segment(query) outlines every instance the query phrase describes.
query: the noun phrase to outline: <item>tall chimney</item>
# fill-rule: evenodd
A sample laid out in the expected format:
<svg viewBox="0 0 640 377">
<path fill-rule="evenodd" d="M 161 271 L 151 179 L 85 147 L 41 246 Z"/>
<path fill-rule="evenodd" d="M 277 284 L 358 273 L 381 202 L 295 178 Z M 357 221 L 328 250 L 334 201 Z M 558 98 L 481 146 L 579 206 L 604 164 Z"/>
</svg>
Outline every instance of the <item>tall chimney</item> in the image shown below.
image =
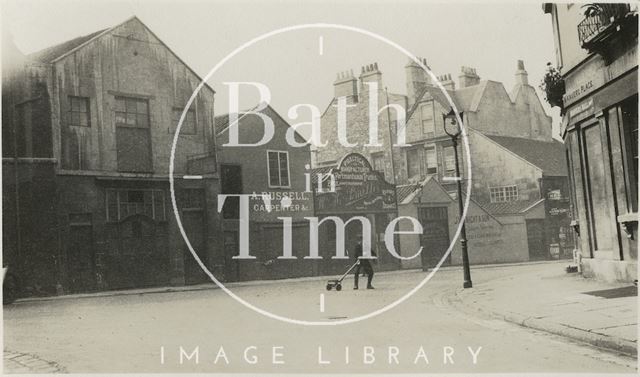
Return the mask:
<svg viewBox="0 0 640 377">
<path fill-rule="evenodd" d="M 406 81 L 406 90 L 409 103 L 413 103 L 426 85 L 431 85 L 431 77 L 423 68 L 412 59 L 409 59 L 409 61 L 405 67 Z M 418 58 L 425 67 L 429 68 L 425 58 Z"/>
<path fill-rule="evenodd" d="M 521 85 L 528 85 L 528 74 L 526 70 L 525 69 L 523 60 L 518 60 L 517 63 L 517 69 L 515 75 L 516 81 L 516 85 L 520 84 Z"/>
<path fill-rule="evenodd" d="M 438 80 L 446 90 L 455 90 L 455 83 L 452 79 L 450 74 L 443 74 L 445 75 L 437 76 Z"/>
<path fill-rule="evenodd" d="M 360 93 L 369 92 L 369 85 L 365 85 L 365 83 L 370 82 L 378 82 L 378 90 L 383 90 L 382 79 L 382 72 L 378 68 L 378 63 L 373 63 L 362 67 L 360 77 L 361 85 L 360 89 Z"/>
<path fill-rule="evenodd" d="M 464 88 L 480 84 L 480 78 L 477 74 L 475 69 L 473 68 L 462 66 L 461 71 L 458 77 L 459 87 Z"/>
<path fill-rule="evenodd" d="M 352 99 L 357 100 L 357 80 L 354 75 L 352 70 L 346 71 L 338 72 L 337 77 L 334 83 L 334 98 L 345 97 L 343 96 L 354 98 Z"/>
</svg>

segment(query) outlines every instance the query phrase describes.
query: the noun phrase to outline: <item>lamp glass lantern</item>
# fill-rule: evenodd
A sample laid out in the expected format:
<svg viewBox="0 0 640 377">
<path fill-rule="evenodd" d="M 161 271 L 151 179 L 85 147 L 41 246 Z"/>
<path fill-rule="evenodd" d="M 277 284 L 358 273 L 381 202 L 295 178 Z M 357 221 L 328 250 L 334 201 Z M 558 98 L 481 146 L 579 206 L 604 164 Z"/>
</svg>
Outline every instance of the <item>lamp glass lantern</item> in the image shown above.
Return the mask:
<svg viewBox="0 0 640 377">
<path fill-rule="evenodd" d="M 461 129 L 455 114 L 452 111 L 451 113 L 444 115 L 444 132 L 448 135 L 453 139 L 457 139 L 461 133 Z"/>
</svg>

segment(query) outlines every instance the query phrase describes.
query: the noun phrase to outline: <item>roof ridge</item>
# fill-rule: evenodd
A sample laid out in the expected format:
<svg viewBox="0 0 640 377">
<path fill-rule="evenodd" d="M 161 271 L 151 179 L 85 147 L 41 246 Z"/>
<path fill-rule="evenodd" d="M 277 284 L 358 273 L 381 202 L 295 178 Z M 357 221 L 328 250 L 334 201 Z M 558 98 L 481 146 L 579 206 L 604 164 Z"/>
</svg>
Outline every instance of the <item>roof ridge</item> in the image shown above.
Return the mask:
<svg viewBox="0 0 640 377">
<path fill-rule="evenodd" d="M 26 55 L 28 58 L 46 63 L 52 62 L 54 60 L 72 50 L 86 43 L 101 34 L 111 29 L 111 27 L 96 31 L 69 39 L 60 42 L 30 53 Z M 62 50 L 47 58 L 47 53 L 56 51 L 57 50 Z M 71 45 L 63 49 L 66 45 Z"/>
</svg>

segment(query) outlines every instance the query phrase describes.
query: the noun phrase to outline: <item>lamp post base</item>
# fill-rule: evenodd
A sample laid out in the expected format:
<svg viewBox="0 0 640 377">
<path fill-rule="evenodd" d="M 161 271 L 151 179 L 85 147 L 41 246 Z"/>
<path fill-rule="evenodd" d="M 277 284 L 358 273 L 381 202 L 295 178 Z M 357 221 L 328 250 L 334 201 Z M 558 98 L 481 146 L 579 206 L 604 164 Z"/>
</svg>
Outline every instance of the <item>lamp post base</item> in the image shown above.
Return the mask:
<svg viewBox="0 0 640 377">
<path fill-rule="evenodd" d="M 472 288 L 472 282 L 470 281 L 464 281 L 463 286 L 463 288 Z"/>
</svg>

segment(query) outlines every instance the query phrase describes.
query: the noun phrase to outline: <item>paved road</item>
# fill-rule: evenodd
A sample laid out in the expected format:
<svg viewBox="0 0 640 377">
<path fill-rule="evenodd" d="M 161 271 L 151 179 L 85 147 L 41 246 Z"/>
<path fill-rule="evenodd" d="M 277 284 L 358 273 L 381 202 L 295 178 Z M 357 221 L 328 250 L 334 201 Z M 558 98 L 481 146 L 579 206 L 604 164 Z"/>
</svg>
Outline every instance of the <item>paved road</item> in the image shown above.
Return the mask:
<svg viewBox="0 0 640 377">
<path fill-rule="evenodd" d="M 634 372 L 637 360 L 613 354 L 559 337 L 530 330 L 497 320 L 461 313 L 446 303 L 448 295 L 461 284 L 461 271 L 456 269 L 438 272 L 430 282 L 414 296 L 396 308 L 364 322 L 338 326 L 307 327 L 279 322 L 248 310 L 219 289 L 18 303 L 4 308 L 5 348 L 11 352 L 29 354 L 52 363 L 69 372 L 337 372 L 586 372 L 595 373 Z M 239 286 L 232 290 L 251 303 L 279 314 L 307 320 L 330 321 L 362 315 L 400 297 L 426 275 L 422 272 L 405 272 L 396 274 L 377 274 L 374 284 L 378 289 L 353 291 L 351 281 L 347 282 L 342 292 L 325 292 L 324 281 L 281 282 L 259 286 Z M 527 265 L 473 270 L 474 281 L 479 282 L 539 268 L 558 268 L 553 265 Z M 179 359 L 181 346 L 189 355 L 198 346 L 198 363 L 183 356 L 183 364 Z M 320 311 L 320 294 L 325 294 L 325 312 Z M 257 364 L 244 360 L 245 350 L 250 361 L 257 356 Z M 161 362 L 161 347 L 164 347 L 164 363 Z M 222 346 L 228 365 L 220 351 Z M 323 352 L 319 360 L 319 346 Z"/>
</svg>

